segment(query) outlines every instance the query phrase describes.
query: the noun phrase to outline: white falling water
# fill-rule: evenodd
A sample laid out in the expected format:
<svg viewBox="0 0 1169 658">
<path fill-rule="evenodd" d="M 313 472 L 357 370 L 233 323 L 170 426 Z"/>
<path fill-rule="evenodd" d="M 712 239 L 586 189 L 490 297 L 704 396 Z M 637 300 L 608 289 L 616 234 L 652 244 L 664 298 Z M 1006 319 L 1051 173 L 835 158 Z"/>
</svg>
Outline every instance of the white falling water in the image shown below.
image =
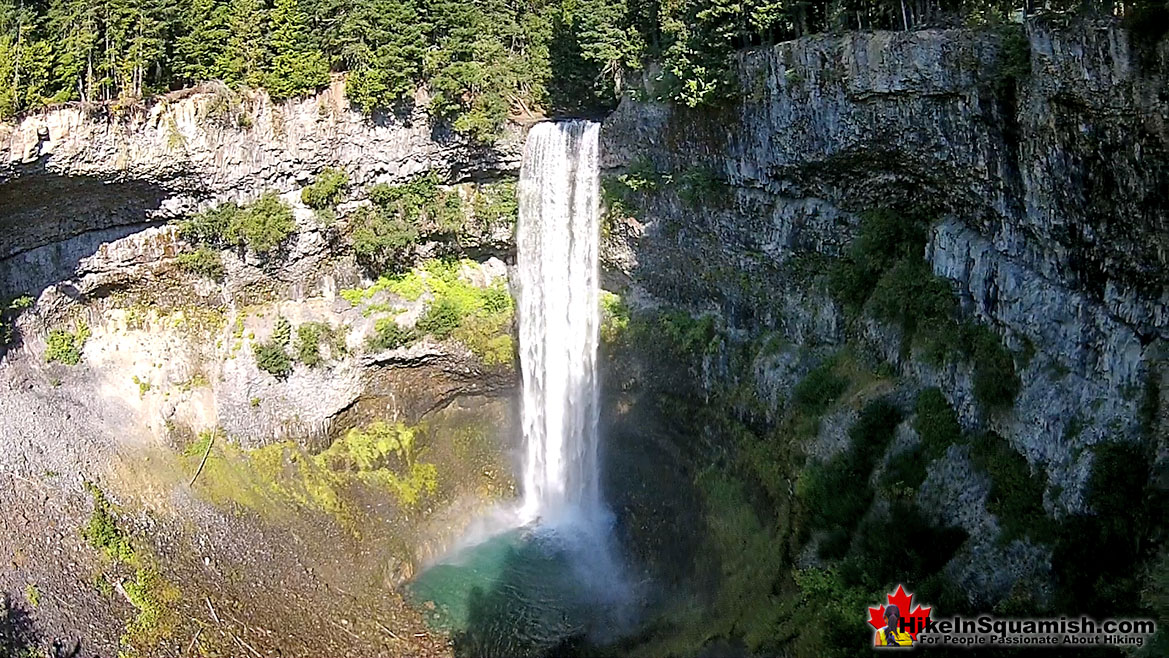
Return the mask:
<svg viewBox="0 0 1169 658">
<path fill-rule="evenodd" d="M 598 124 L 586 120 L 536 123 L 528 133 L 519 184 L 518 266 L 519 276 L 519 335 L 523 388 L 523 427 L 526 450 L 522 515 L 525 521 L 558 519 L 567 516 L 593 517 L 602 510 L 598 473 L 598 400 L 596 366 L 599 323 L 598 244 L 599 189 Z"/>
</svg>

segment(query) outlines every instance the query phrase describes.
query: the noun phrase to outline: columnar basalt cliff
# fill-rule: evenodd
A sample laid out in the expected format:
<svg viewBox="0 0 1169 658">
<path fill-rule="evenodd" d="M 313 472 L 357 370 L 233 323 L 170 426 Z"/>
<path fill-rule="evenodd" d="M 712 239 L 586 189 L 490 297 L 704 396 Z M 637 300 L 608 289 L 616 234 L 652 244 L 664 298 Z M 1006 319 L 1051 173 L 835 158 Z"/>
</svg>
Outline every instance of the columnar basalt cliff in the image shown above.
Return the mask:
<svg viewBox="0 0 1169 658">
<path fill-rule="evenodd" d="M 861 508 L 869 524 L 907 494 L 934 524 L 959 527 L 969 536 L 943 569 L 967 599 L 988 607 L 1020 592 L 1050 604 L 1054 542 L 1013 534 L 1001 501 L 1005 485 L 980 469 L 979 444 L 961 445 L 956 426 L 935 454 L 919 435 L 922 391 L 937 386 L 967 435 L 1002 437 L 1036 487 L 1031 505 L 1053 519 L 1096 513 L 1091 483 L 1104 446 L 1140 446 L 1160 465 L 1168 449 L 1169 343 L 1169 132 L 1165 124 L 1166 46 L 1142 43 L 1116 24 L 1065 24 L 1033 19 L 1024 30 L 888 32 L 809 38 L 740 54 L 736 63 L 740 97 L 716 109 L 693 109 L 654 102 L 652 75 L 605 122 L 602 137 L 603 164 L 609 171 L 611 213 L 606 235 L 608 278 L 634 308 L 659 316 L 658 334 L 674 332 L 698 390 L 679 394 L 677 370 L 635 364 L 637 348 L 614 347 L 613 431 L 627 441 L 646 414 L 623 411 L 640 399 L 679 395 L 695 404 L 723 404 L 728 411 L 695 431 L 676 426 L 660 434 L 659 449 L 697 451 L 683 460 L 701 473 L 708 463 L 759 462 L 759 450 L 781 453 L 778 483 L 762 474 L 745 480 L 784 490 L 770 498 L 782 511 L 778 539 L 811 503 L 812 467 L 856 452 L 848 437 L 862 407 L 882 400 L 904 410 L 904 421 L 863 472 L 883 495 Z M 820 365 L 851 382 L 836 405 L 814 412 L 818 429 L 801 435 L 802 399 L 823 382 Z M 883 265 L 847 285 L 874 292 L 849 299 L 839 276 L 867 258 L 900 260 L 913 275 L 900 279 Z M 830 565 L 817 556 L 832 537 L 793 534 L 792 559 L 802 567 Z M 872 246 L 917 220 L 926 234 L 903 255 L 875 253 Z M 900 458 L 929 467 L 921 484 L 905 485 L 895 470 Z M 1016 381 L 1002 400 L 979 400 L 980 387 L 993 379 Z M 680 309 L 701 321 L 687 334 L 663 308 Z M 968 358 L 945 357 L 947 339 L 1001 348 L 964 347 Z M 866 216 L 888 209 L 896 219 L 865 234 Z M 936 296 L 957 315 L 916 313 Z M 1003 368 L 995 377 L 980 373 L 997 349 Z M 761 438 L 743 445 L 740 427 Z M 797 445 L 795 459 L 779 445 Z M 1144 483 L 1142 464 L 1131 466 Z"/>
<path fill-rule="evenodd" d="M 602 299 L 604 491 L 626 549 L 668 595 L 645 607 L 662 620 L 631 643 L 671 637 L 695 652 L 712 639 L 739 642 L 760 655 L 816 653 L 803 643 L 822 624 L 800 617 L 829 591 L 811 580 L 849 572 L 889 518 L 931 543 L 915 584 L 947 602 L 1013 611 L 1053 610 L 1073 578 L 1059 572 L 1069 548 L 1046 523 L 1097 518 L 1111 447 L 1135 447 L 1150 463 L 1130 462 L 1141 487 L 1159 493 L 1169 440 L 1169 100 L 1169 45 L 1142 42 L 1120 26 L 1036 20 L 1008 29 L 857 33 L 810 37 L 736 55 L 736 98 L 716 107 L 687 108 L 655 101 L 652 73 L 602 124 L 602 281 L 616 296 Z M 116 519 L 127 536 L 149 539 L 133 560 L 106 560 L 77 531 L 54 537 L 80 557 L 57 576 L 46 561 L 0 572 L 0 589 L 14 592 L 37 579 L 51 602 L 40 614 L 43 632 L 115 653 L 141 602 L 107 598 L 153 564 L 184 588 L 181 611 L 202 621 L 213 598 L 240 618 L 205 631 L 223 652 L 239 651 L 235 632 L 265 652 L 337 654 L 341 642 L 354 651 L 445 655 L 452 647 L 424 634 L 386 637 L 363 608 L 422 627 L 395 589 L 481 506 L 516 494 L 511 475 L 517 381 L 509 275 L 515 208 L 486 209 L 486 187 L 515 182 L 524 130 L 512 125 L 495 145 L 471 143 L 432 124 L 425 115 L 364 117 L 346 106 L 340 80 L 318 97 L 281 103 L 212 86 L 157 99 L 144 108 L 61 107 L 0 127 L 0 330 L 13 329 L 0 371 L 0 497 L 37 502 L 23 520 L 1 519 L 0 549 L 26 556 L 50 531 Z M 288 207 L 292 222 L 278 250 L 260 254 L 240 241 L 199 244 L 175 222 L 230 201 L 247 205 L 270 191 Z M 387 222 L 409 248 L 396 256 L 397 275 L 377 278 L 356 252 L 353 228 L 373 211 L 391 214 L 420 175 L 431 173 L 424 204 L 457 209 L 421 235 Z M 300 195 L 328 167 L 345 172 L 349 185 L 324 214 Z M 214 251 L 212 270 L 187 270 L 182 257 Z M 183 632 L 148 647 L 161 655 L 180 654 Z M 261 631 L 290 621 L 305 627 L 287 638 Z M 271 564 L 262 555 L 271 542 L 295 547 Z M 356 586 L 330 620 L 316 613 Z M 1020 529 L 1021 509 L 1045 527 Z M 740 609 L 772 600 L 775 612 Z"/>
</svg>

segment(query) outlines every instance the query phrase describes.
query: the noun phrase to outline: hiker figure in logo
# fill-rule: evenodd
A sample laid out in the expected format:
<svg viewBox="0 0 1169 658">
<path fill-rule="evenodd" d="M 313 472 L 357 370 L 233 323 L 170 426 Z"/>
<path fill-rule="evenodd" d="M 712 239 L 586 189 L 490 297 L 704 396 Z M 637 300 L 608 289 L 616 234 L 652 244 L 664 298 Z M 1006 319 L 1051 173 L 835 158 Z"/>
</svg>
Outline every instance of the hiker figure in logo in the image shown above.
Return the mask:
<svg viewBox="0 0 1169 658">
<path fill-rule="evenodd" d="M 884 647 L 912 647 L 914 638 L 900 628 L 900 611 L 896 605 L 886 605 L 883 614 L 886 625 L 875 632 L 875 646 Z"/>
</svg>

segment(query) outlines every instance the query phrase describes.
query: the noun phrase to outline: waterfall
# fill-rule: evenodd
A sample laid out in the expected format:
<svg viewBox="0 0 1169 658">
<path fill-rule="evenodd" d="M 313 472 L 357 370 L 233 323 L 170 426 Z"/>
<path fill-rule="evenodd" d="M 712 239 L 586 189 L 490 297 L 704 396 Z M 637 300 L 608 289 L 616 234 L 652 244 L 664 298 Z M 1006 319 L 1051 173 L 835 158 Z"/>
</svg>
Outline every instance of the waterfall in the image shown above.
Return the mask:
<svg viewBox="0 0 1169 658">
<path fill-rule="evenodd" d="M 519 184 L 518 266 L 519 282 L 519 340 L 523 387 L 523 429 L 526 451 L 522 515 L 526 521 L 581 515 L 589 519 L 602 509 L 598 472 L 598 426 L 597 353 L 599 322 L 598 244 L 599 238 L 599 125 L 588 120 L 538 123 L 528 132 Z"/>
</svg>

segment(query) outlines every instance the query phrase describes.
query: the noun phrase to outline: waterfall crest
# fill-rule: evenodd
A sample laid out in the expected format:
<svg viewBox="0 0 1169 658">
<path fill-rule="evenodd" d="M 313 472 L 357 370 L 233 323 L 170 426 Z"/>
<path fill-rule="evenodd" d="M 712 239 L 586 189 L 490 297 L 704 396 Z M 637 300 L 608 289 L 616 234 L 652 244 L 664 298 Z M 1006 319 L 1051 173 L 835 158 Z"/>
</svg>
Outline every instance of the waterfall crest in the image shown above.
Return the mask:
<svg viewBox="0 0 1169 658">
<path fill-rule="evenodd" d="M 603 509 L 599 488 L 597 360 L 599 321 L 598 245 L 599 237 L 599 124 L 587 121 L 542 122 L 532 127 L 527 137 L 519 184 L 519 222 L 517 232 L 519 288 L 519 344 L 523 383 L 523 429 L 526 451 L 522 515 L 526 521 L 555 519 L 567 515 L 593 517 Z"/>
</svg>

